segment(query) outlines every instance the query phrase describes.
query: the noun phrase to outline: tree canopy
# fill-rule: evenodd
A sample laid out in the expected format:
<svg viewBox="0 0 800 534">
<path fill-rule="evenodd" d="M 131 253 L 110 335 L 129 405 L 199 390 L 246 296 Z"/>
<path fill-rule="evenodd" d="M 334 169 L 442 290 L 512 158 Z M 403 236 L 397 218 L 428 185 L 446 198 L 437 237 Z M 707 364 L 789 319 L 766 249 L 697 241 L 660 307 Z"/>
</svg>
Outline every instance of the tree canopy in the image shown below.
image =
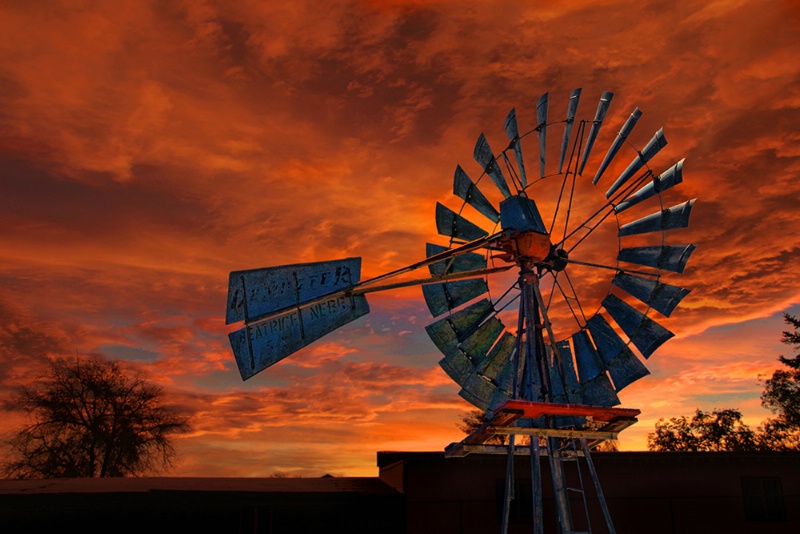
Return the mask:
<svg viewBox="0 0 800 534">
<path fill-rule="evenodd" d="M 189 430 L 187 418 L 164 404 L 162 390 L 137 374 L 126 369 L 119 363 L 96 358 L 78 358 L 70 360 L 56 359 L 49 361 L 49 373 L 44 379 L 20 390 L 14 399 L 5 408 L 27 412 L 30 422 L 9 441 L 12 451 L 12 460 L 6 467 L 6 475 L 15 478 L 100 477 L 134 476 L 154 472 L 170 467 L 175 454 L 172 437 Z"/>
<path fill-rule="evenodd" d="M 765 388 L 761 396 L 762 404 L 778 416 L 764 420 L 756 430 L 752 430 L 741 420 L 742 414 L 736 409 L 713 410 L 709 414 L 698 409 L 693 417 L 674 417 L 668 420 L 661 419 L 656 423 L 655 432 L 648 434 L 648 449 L 656 451 L 740 451 L 763 450 L 800 450 L 800 319 L 788 314 L 784 314 L 785 323 L 793 327 L 794 331 L 783 331 L 782 342 L 793 347 L 796 355 L 789 358 L 780 355 L 779 361 L 790 369 L 778 369 L 764 383 Z"/>
</svg>

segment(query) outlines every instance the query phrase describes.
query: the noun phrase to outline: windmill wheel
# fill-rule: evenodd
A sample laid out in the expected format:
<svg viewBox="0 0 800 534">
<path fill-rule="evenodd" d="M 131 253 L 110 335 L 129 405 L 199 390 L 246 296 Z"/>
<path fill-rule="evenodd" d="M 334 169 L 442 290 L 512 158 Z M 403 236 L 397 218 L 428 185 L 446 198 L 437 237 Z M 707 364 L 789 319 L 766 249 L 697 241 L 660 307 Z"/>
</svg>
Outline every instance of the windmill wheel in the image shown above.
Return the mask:
<svg viewBox="0 0 800 534">
<path fill-rule="evenodd" d="M 666 318 L 690 291 L 661 281 L 667 273 L 682 273 L 695 245 L 669 244 L 674 230 L 687 227 L 694 199 L 666 208 L 661 193 L 682 181 L 683 159 L 656 175 L 650 162 L 667 143 L 661 129 L 642 147 L 629 138 L 642 113 L 636 107 L 615 137 L 592 178 L 583 174 L 614 94 L 604 91 L 592 120 L 576 119 L 581 90 L 572 92 L 564 119 L 549 123 L 547 93 L 540 98 L 536 107 L 536 127 L 520 135 L 515 109 L 504 120 L 508 144 L 500 153 L 493 152 L 484 133 L 480 134 L 473 153 L 481 174 L 474 182 L 460 165 L 456 167 L 453 192 L 462 204 L 457 212 L 437 203 L 436 223 L 439 234 L 449 239 L 447 244 L 426 244 L 427 258 L 447 258 L 428 265 L 434 278 L 484 272 L 484 277 L 423 285 L 424 298 L 435 320 L 425 329 L 445 357 L 438 364 L 462 388 L 459 395 L 477 407 L 491 413 L 511 399 L 611 407 L 620 403 L 616 392 L 649 373 L 634 351 L 646 359 L 674 334 L 653 319 L 654 312 Z M 557 169 L 547 169 L 547 133 L 557 127 L 561 134 Z M 527 172 L 522 147 L 534 143 L 538 137 L 538 173 Z M 605 171 L 616 168 L 615 156 L 629 152 L 633 158 L 613 182 Z M 555 426 L 580 426 L 584 421 L 563 416 Z"/>
</svg>

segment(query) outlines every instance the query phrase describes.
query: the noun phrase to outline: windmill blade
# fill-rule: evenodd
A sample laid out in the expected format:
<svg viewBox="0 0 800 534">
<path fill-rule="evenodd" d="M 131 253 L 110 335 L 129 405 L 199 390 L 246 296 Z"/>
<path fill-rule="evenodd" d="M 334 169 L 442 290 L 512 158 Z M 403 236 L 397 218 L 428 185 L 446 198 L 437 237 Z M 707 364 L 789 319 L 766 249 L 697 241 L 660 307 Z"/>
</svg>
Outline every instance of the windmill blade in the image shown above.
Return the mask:
<svg viewBox="0 0 800 534">
<path fill-rule="evenodd" d="M 475 279 L 436 284 L 428 284 L 422 286 L 423 295 L 427 305 L 433 317 L 437 317 L 442 314 L 451 311 L 483 294 L 488 293 L 488 285 L 484 279 Z"/>
<path fill-rule="evenodd" d="M 562 142 L 558 173 L 561 174 L 569 142 L 571 136 L 571 132 L 580 98 L 581 90 L 580 88 L 573 90 L 570 98 L 565 127 Z"/>
<path fill-rule="evenodd" d="M 494 223 L 499 222 L 499 213 L 472 181 L 459 164 L 455 171 L 453 192 Z"/>
<path fill-rule="evenodd" d="M 612 385 L 605 372 L 605 367 L 598 353 L 592 345 L 588 335 L 585 330 L 581 330 L 572 335 L 572 343 L 574 348 L 577 367 L 580 380 L 581 396 L 584 402 L 593 406 L 614 406 L 619 405 L 620 401 L 616 394 Z"/>
<path fill-rule="evenodd" d="M 451 341 L 456 338 L 458 333 L 454 331 L 450 332 L 442 332 L 450 325 L 445 321 L 437 333 L 441 337 L 451 337 L 447 350 L 440 348 L 445 356 L 439 363 L 440 367 L 457 383 L 463 387 L 469 377 L 475 373 L 476 368 L 486 358 L 489 351 L 504 330 L 504 326 L 500 320 L 495 317 L 491 317 L 477 328 L 474 332 L 461 341 L 455 343 Z"/>
<path fill-rule="evenodd" d="M 472 300 L 480 295 L 488 292 L 488 286 L 485 278 L 478 279 L 423 285 L 422 290 L 426 303 L 434 318 Z M 482 255 L 474 253 L 467 253 L 429 265 L 429 269 L 432 275 L 439 276 L 454 273 L 474 271 L 485 268 L 487 264 L 486 258 Z M 428 258 L 435 256 L 449 250 L 448 247 L 426 243 L 426 254 Z"/>
<path fill-rule="evenodd" d="M 501 378 L 509 364 L 515 345 L 515 337 L 505 331 L 498 341 L 478 367 L 473 374 L 469 375 L 462 385 L 462 389 L 459 393 L 463 398 L 482 410 L 487 411 L 502 397 L 506 399 L 511 398 L 511 383 L 503 384 Z"/>
<path fill-rule="evenodd" d="M 623 185 L 665 146 L 667 145 L 667 141 L 663 133 L 663 128 L 658 130 L 642 151 L 634 159 L 604 195 L 608 198 Z"/>
<path fill-rule="evenodd" d="M 597 314 L 586 322 L 592 338 L 614 384 L 616 392 L 639 379 L 650 374 L 647 369 L 633 353 L 622 339 L 607 322 L 601 314 Z"/>
<path fill-rule="evenodd" d="M 537 116 L 538 124 L 536 129 L 538 133 L 539 141 L 540 163 L 540 176 L 545 177 L 546 139 L 546 133 L 548 109 L 548 92 L 542 95 L 537 103 Z"/>
<path fill-rule="evenodd" d="M 596 113 L 589 132 L 578 172 L 578 175 L 582 175 L 584 169 L 603 122 L 605 116 L 615 93 L 604 91 L 601 96 Z"/>
<path fill-rule="evenodd" d="M 612 281 L 612 283 L 665 316 L 669 317 L 674 309 L 686 295 L 690 294 L 690 290 L 668 284 L 657 282 L 656 280 L 623 273 L 618 273 Z"/>
<path fill-rule="evenodd" d="M 467 241 L 473 241 L 489 235 L 487 232 L 465 218 L 441 204 L 437 202 L 436 207 L 436 223 L 439 234 Z"/>
<path fill-rule="evenodd" d="M 624 225 L 620 227 L 618 235 L 619 237 L 684 228 L 688 227 L 690 214 L 696 199 L 692 199 L 683 203 L 649 215 L 640 219 Z"/>
<path fill-rule="evenodd" d="M 580 394 L 580 388 L 575 371 L 571 352 L 568 341 L 564 340 L 556 343 L 558 350 L 558 355 L 548 359 L 554 362 L 549 368 L 549 374 L 551 394 L 551 402 L 561 404 L 585 404 Z M 558 416 L 553 418 L 555 427 L 560 428 L 572 426 L 579 427 L 584 424 L 586 418 L 570 416 Z M 548 355 L 552 355 L 552 348 L 548 344 L 547 349 Z"/>
<path fill-rule="evenodd" d="M 481 324 L 495 312 L 493 306 L 489 299 L 483 299 L 446 317 L 427 325 L 426 330 L 434 343 L 444 355 L 458 350 L 459 345 L 477 331 Z"/>
<path fill-rule="evenodd" d="M 610 163 L 632 131 L 639 119 L 642 113 L 637 106 L 625 123 L 612 144 L 597 171 L 592 183 L 596 184 Z"/>
<path fill-rule="evenodd" d="M 325 302 L 302 306 L 279 316 L 274 316 L 268 320 L 246 325 L 242 328 L 229 334 L 229 339 L 242 379 L 245 380 L 336 329 L 368 313 L 369 309 L 365 295 L 351 295 L 348 297 L 342 296 Z"/>
<path fill-rule="evenodd" d="M 626 199 L 618 204 L 614 209 L 616 214 L 660 193 L 682 182 L 682 170 L 684 158 L 664 172 L 659 177 L 655 177 L 652 181 L 631 195 Z"/>
<path fill-rule="evenodd" d="M 675 335 L 674 334 L 614 295 L 609 293 L 603 301 L 602 305 L 621 328 L 643 356 L 647 359 L 658 347 Z"/>
<path fill-rule="evenodd" d="M 683 273 L 686 264 L 692 252 L 696 249 L 697 245 L 693 244 L 689 245 L 633 247 L 621 249 L 618 255 L 617 260 L 674 272 L 679 273 Z"/>
<path fill-rule="evenodd" d="M 481 165 L 484 170 L 491 178 L 500 191 L 504 198 L 509 198 L 511 194 L 506 181 L 499 167 L 492 151 L 484 134 L 481 133 L 476 143 L 473 155 L 476 161 Z"/>
<path fill-rule="evenodd" d="M 429 265 L 430 273 L 435 276 L 442 276 L 446 274 L 463 272 L 479 270 L 487 267 L 487 261 L 485 255 L 474 253 L 465 253 Z M 451 250 L 447 247 L 430 243 L 426 243 L 426 257 L 430 258 L 439 254 Z"/>
<path fill-rule="evenodd" d="M 527 186 L 527 180 L 521 147 L 521 144 L 516 113 L 514 108 L 512 108 L 505 119 L 505 130 L 509 140 L 512 144 L 519 171 L 521 185 L 524 190 Z"/>
</svg>

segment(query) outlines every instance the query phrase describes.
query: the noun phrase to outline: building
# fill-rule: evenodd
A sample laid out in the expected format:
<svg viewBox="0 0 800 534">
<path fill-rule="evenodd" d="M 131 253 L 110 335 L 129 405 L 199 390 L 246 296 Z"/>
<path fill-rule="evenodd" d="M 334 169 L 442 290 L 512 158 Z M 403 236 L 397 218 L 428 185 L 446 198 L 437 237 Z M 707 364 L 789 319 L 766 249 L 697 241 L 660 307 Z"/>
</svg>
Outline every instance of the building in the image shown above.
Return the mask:
<svg viewBox="0 0 800 534">
<path fill-rule="evenodd" d="M 445 458 L 443 452 L 378 452 L 378 478 L 331 477 L 313 478 L 143 478 L 0 481 L 0 524 L 4 533 L 55 530 L 59 532 L 168 532 L 295 533 L 314 532 L 443 534 L 499 532 L 506 466 L 506 456 L 471 454 L 461 458 Z M 800 533 L 800 452 L 770 453 L 678 453 L 622 452 L 592 455 L 617 533 L 685 534 L 700 533 Z M 516 457 L 516 499 L 512 507 L 510 533 L 531 532 L 530 483 L 530 458 Z M 547 462 L 542 460 L 546 532 L 555 532 L 555 515 Z M 595 494 L 584 471 L 583 477 L 593 533 L 606 532 Z M 576 493 L 572 501 L 576 529 L 585 527 L 580 494 Z M 578 485 L 577 463 L 566 467 L 570 487 Z"/>
</svg>

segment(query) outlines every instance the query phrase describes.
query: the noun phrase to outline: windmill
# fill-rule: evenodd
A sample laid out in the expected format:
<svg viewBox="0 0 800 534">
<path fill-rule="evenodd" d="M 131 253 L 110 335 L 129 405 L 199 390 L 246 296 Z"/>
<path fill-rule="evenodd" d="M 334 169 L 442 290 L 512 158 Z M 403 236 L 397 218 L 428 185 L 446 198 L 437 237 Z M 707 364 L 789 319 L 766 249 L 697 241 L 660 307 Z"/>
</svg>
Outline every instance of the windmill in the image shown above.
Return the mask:
<svg viewBox="0 0 800 534">
<path fill-rule="evenodd" d="M 625 121 L 593 175 L 583 175 L 614 95 L 603 91 L 592 119 L 577 119 L 581 89 L 571 93 L 564 119 L 550 121 L 548 93 L 537 100 L 535 128 L 521 135 L 514 108 L 507 115 L 504 128 L 508 144 L 497 154 L 491 149 L 486 135 L 481 132 L 474 150 L 479 177 L 475 180 L 458 164 L 452 189 L 461 206 L 458 212 L 437 202 L 435 214 L 437 230 L 447 244 L 427 243 L 425 260 L 362 282 L 360 257 L 240 271 L 230 273 L 226 324 L 245 322 L 228 336 L 241 374 L 245 380 L 330 332 L 368 313 L 367 293 L 419 284 L 434 319 L 425 329 L 443 355 L 439 365 L 461 388 L 459 395 L 486 413 L 486 423 L 464 440 L 445 449 L 449 457 L 477 451 L 509 455 L 502 532 L 506 532 L 514 485 L 513 456 L 525 450 L 532 458 L 534 533 L 543 531 L 539 454 L 548 456 L 561 533 L 574 531 L 563 461 L 582 457 L 588 466 L 609 532 L 614 530 L 591 459 L 590 449 L 635 422 L 640 410 L 619 408 L 618 391 L 649 373 L 633 349 L 646 360 L 673 334 L 653 318 L 653 311 L 667 318 L 690 290 L 661 281 L 669 273 L 682 273 L 696 244 L 667 244 L 674 230 L 687 227 L 694 199 L 666 208 L 663 193 L 682 182 L 683 159 L 656 174 L 650 162 L 668 142 L 660 129 L 642 147 L 629 139 L 642 114 L 637 107 Z M 523 158 L 523 144 L 533 143 L 538 138 L 538 163 Z M 560 127 L 561 143 L 548 147 L 547 132 Z M 502 448 L 486 444 L 495 435 L 509 436 Z M 624 170 L 615 157 L 625 151 L 633 155 Z M 548 168 L 548 148 L 558 155 L 557 169 Z M 516 435 L 531 436 L 527 448 L 516 445 Z M 605 171 L 623 169 L 612 182 Z M 427 273 L 406 280 L 403 276 L 427 269 Z"/>
</svg>

